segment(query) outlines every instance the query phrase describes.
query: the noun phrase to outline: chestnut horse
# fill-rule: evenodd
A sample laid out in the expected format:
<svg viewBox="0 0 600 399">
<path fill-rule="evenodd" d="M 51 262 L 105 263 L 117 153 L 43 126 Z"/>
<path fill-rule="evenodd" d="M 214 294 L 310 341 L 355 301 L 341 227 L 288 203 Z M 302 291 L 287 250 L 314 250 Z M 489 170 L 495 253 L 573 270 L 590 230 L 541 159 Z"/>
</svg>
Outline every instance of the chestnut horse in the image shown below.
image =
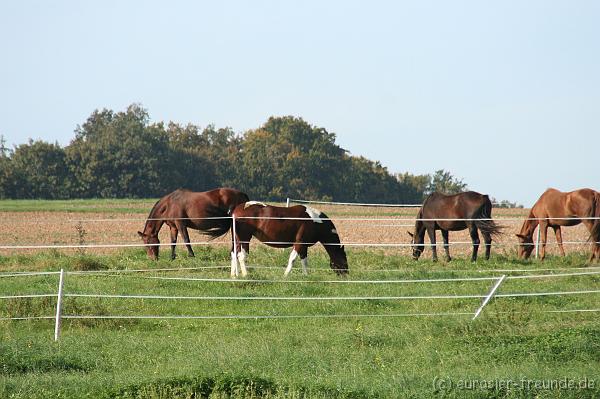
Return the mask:
<svg viewBox="0 0 600 399">
<path fill-rule="evenodd" d="M 279 207 L 267 205 L 253 201 L 245 204 L 240 204 L 233 210 L 232 215 L 236 218 L 234 226 L 237 256 L 232 252 L 232 259 L 231 276 L 237 275 L 237 261 L 239 260 L 242 277 L 247 275 L 245 262 L 249 249 L 249 243 L 253 235 L 262 242 L 271 247 L 284 248 L 293 247 L 284 275 L 287 276 L 291 271 L 294 260 L 299 256 L 303 267 L 303 273 L 307 274 L 307 251 L 309 247 L 321 241 L 330 258 L 330 267 L 340 275 L 346 274 L 348 270 L 348 264 L 344 246 L 340 244 L 340 238 L 333 223 L 328 219 L 326 215 L 312 208 L 300 205 L 289 207 Z"/>
<path fill-rule="evenodd" d="M 436 231 L 441 229 L 447 261 L 451 260 L 449 249 L 449 231 L 457 231 L 468 229 L 473 243 L 472 261 L 476 260 L 480 242 L 478 229 L 484 238 L 486 253 L 485 257 L 489 260 L 491 248 L 492 237 L 500 234 L 502 228 L 491 220 L 492 205 L 488 196 L 472 191 L 451 195 L 447 195 L 435 192 L 428 196 L 419 211 L 415 225 L 414 233 L 407 232 L 411 237 L 411 242 L 413 249 L 413 259 L 418 260 L 424 249 L 424 236 L 427 231 L 431 245 L 433 261 L 437 261 L 436 240 Z"/>
<path fill-rule="evenodd" d="M 534 247 L 533 236 L 535 230 L 539 225 L 541 245 L 541 260 L 545 259 L 545 247 L 547 239 L 547 230 L 549 226 L 554 230 L 561 255 L 565 256 L 562 240 L 561 226 L 573 226 L 583 223 L 590 233 L 590 240 L 594 241 L 590 261 L 596 258 L 600 259 L 600 219 L 589 219 L 600 216 L 600 193 L 588 188 L 581 189 L 569 192 L 562 192 L 549 187 L 539 198 L 530 211 L 528 218 L 523 224 L 517 236 L 519 240 L 518 257 L 525 259 L 529 258 Z"/>
<path fill-rule="evenodd" d="M 147 219 L 143 232 L 138 231 L 139 236 L 143 239 L 149 257 L 154 260 L 158 259 L 159 253 L 159 245 L 158 233 L 165 222 L 170 227 L 171 249 L 171 259 L 175 259 L 175 251 L 178 233 L 181 232 L 190 257 L 194 257 L 187 228 L 199 230 L 204 234 L 214 238 L 224 235 L 231 227 L 231 220 L 228 216 L 235 206 L 249 200 L 248 196 L 243 192 L 229 188 L 221 188 L 203 192 L 194 192 L 183 189 L 179 189 L 163 197 L 155 203 Z"/>
</svg>

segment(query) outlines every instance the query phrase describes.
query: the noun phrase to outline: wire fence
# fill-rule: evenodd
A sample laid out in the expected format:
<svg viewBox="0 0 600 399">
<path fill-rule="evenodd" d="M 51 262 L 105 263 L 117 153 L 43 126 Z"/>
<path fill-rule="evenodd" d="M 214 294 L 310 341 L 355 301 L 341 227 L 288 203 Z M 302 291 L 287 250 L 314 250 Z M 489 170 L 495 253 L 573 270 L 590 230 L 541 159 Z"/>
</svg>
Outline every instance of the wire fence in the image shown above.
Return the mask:
<svg viewBox="0 0 600 399">
<path fill-rule="evenodd" d="M 596 295 L 600 293 L 600 289 L 592 289 L 553 291 L 496 293 L 502 283 L 511 280 L 549 279 L 600 275 L 600 270 L 577 272 L 530 275 L 471 277 L 465 278 L 411 279 L 372 280 L 292 280 L 195 278 L 189 277 L 140 276 L 141 278 L 177 281 L 223 283 L 271 283 L 304 284 L 416 284 L 477 282 L 488 281 L 495 283 L 489 292 L 476 294 L 428 295 L 374 295 L 352 296 L 277 296 L 225 295 L 221 296 L 207 295 L 165 295 L 117 294 L 70 292 L 65 291 L 65 279 L 66 275 L 79 276 L 98 276 L 97 271 L 88 271 L 66 272 L 62 270 L 58 272 L 38 272 L 4 273 L 0 277 L 11 278 L 42 276 L 59 276 L 57 293 L 26 294 L 18 295 L 1 295 L 0 299 L 10 300 L 46 298 L 56 298 L 56 315 L 0 317 L 4 321 L 43 320 L 55 320 L 55 340 L 59 340 L 61 328 L 61 320 L 66 319 L 234 319 L 244 320 L 277 319 L 327 318 L 419 317 L 444 317 L 469 316 L 473 319 L 477 318 L 492 299 L 584 295 Z M 360 314 L 341 314 L 263 315 L 259 314 L 251 315 L 240 314 L 216 315 L 98 315 L 62 314 L 62 303 L 65 298 L 112 299 L 117 300 L 238 301 L 265 301 L 272 302 L 277 301 L 298 302 L 369 301 L 377 300 L 382 301 L 462 300 L 483 300 L 475 312 L 435 312 Z M 587 309 L 566 309 L 542 310 L 541 313 L 594 313 L 600 310 L 595 308 Z M 148 270 L 129 270 L 128 273 L 143 274 Z M 117 273 L 109 276 L 122 276 Z M 169 271 L 178 269 L 162 269 Z"/>
<path fill-rule="evenodd" d="M 229 266 L 206 266 L 202 267 L 99 271 L 49 272 L 20 272 L 0 273 L 0 278 L 28 278 L 36 276 L 59 276 L 57 293 L 43 293 L 0 296 L 1 300 L 14 300 L 44 298 L 56 298 L 56 315 L 0 317 L 0 320 L 55 320 L 55 340 L 59 339 L 62 319 L 252 319 L 350 318 L 371 317 L 446 317 L 469 316 L 475 320 L 493 298 L 514 298 L 582 295 L 597 295 L 600 291 L 595 289 L 535 292 L 519 292 L 497 293 L 503 282 L 513 280 L 557 278 L 600 275 L 600 271 L 590 267 L 574 269 L 587 271 L 530 275 L 512 275 L 426 279 L 334 280 L 299 280 L 245 279 L 189 277 L 148 276 L 148 272 L 160 272 L 194 270 L 225 269 Z M 475 312 L 433 312 L 370 314 L 252 315 L 94 315 L 62 314 L 62 303 L 65 298 L 83 298 L 133 300 L 241 301 L 314 301 L 371 301 L 376 300 L 397 301 L 446 300 L 482 300 Z M 483 282 L 487 281 L 495 283 L 488 292 L 473 294 L 455 295 L 377 295 L 355 296 L 248 296 L 241 295 L 225 296 L 183 296 L 65 292 L 65 276 L 103 276 L 110 277 L 121 276 L 125 273 L 130 273 L 144 279 L 209 283 L 317 284 L 411 284 Z M 216 243 L 212 241 L 196 241 L 187 243 L 137 244 L 95 244 L 11 245 L 0 245 L 0 249 L 62 249 L 117 248 L 157 246 L 231 244 L 226 242 Z M 364 218 L 350 217 L 320 218 L 320 220 L 398 223 L 422 221 L 458 221 L 491 220 L 497 221 L 554 220 L 596 220 L 600 218 L 596 217 L 572 218 L 536 218 L 434 219 L 375 217 Z M 403 242 L 380 243 L 342 242 L 328 245 L 341 245 L 357 247 L 413 247 L 415 244 Z M 70 219 L 69 222 L 81 222 L 163 221 L 168 219 L 128 218 L 101 218 L 97 219 Z M 420 205 L 330 203 L 323 201 L 288 200 L 287 204 L 295 202 L 366 206 L 395 207 L 420 207 Z M 569 309 L 543 310 L 542 313 L 596 313 L 599 309 Z M 211 218 L 181 218 L 177 220 L 231 219 L 233 227 L 238 219 L 258 219 L 254 217 L 235 218 L 230 216 Z M 489 273 L 517 273 L 534 271 L 525 269 L 508 269 L 504 270 L 484 270 Z M 312 218 L 258 217 L 267 220 L 315 220 Z M 264 244 L 279 245 L 291 245 L 299 242 L 268 241 Z M 564 245 L 579 245 L 592 243 L 588 241 L 564 241 Z M 449 246 L 474 245 L 470 241 L 455 241 Z M 412 224 L 388 224 L 381 227 L 408 227 Z M 539 269 L 549 271 L 565 270 L 570 268 Z M 511 246 L 516 244 L 494 243 L 495 246 Z M 315 242 L 300 242 L 312 246 Z M 448 244 L 434 243 L 435 246 L 444 246 Z M 538 242 L 524 244 L 539 246 Z M 419 244 L 426 247 L 433 244 Z"/>
</svg>

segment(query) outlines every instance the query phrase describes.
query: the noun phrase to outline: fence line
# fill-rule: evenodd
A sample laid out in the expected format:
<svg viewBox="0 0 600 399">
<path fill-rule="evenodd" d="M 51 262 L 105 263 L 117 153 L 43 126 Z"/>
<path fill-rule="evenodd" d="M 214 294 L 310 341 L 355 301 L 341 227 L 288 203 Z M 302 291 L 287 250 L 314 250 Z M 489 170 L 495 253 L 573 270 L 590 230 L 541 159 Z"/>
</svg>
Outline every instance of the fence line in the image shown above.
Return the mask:
<svg viewBox="0 0 600 399">
<path fill-rule="evenodd" d="M 222 282 L 245 283 L 283 283 L 314 284 L 399 284 L 422 283 L 454 282 L 481 281 L 498 280 L 497 276 L 474 277 L 454 278 L 422 279 L 407 279 L 385 280 L 291 280 L 283 279 L 279 280 L 259 279 L 213 278 L 189 277 L 175 277 L 153 276 L 142 276 L 139 278 L 148 279 L 182 281 Z M 507 276 L 507 279 L 528 279 L 553 278 L 592 275 L 599 275 L 600 271 L 589 271 L 591 272 L 545 274 L 537 275 L 515 276 Z"/>
<path fill-rule="evenodd" d="M 428 295 L 406 296 L 210 296 L 175 296 L 153 295 L 104 294 L 64 294 L 65 297 L 84 298 L 119 299 L 150 299 L 163 300 L 167 299 L 172 300 L 197 300 L 220 301 L 298 301 L 302 302 L 307 301 L 353 301 L 376 300 L 426 300 L 449 299 L 476 299 L 485 298 L 486 295 L 471 294 L 459 295 Z"/>
<path fill-rule="evenodd" d="M 72 275 L 94 275 L 98 276 L 105 275 L 112 277 L 130 273 L 167 272 L 172 272 L 199 270 L 209 270 L 228 269 L 231 265 L 223 265 L 221 266 L 206 266 L 175 268 L 137 269 L 120 269 L 98 270 L 76 271 L 65 271 L 65 274 Z M 585 266 L 583 267 L 545 268 L 537 269 L 454 269 L 450 270 L 446 269 L 439 269 L 427 270 L 428 273 L 432 273 L 441 272 L 446 273 L 450 272 L 455 273 L 521 273 L 525 272 L 529 273 L 546 271 L 591 270 L 599 269 L 600 266 Z M 5 277 L 24 277 L 61 274 L 59 270 L 55 272 L 12 272 L 4 273 L 0 272 L 0 278 Z M 372 273 L 380 272 L 382 273 L 395 272 L 403 273 L 412 272 L 404 269 L 375 269 L 373 270 L 363 270 L 359 273 L 373 272 Z M 281 270 L 284 266 L 246 266 L 250 269 L 264 269 Z M 311 268 L 311 271 L 325 271 L 330 272 L 332 268 Z M 557 276 L 565 276 L 568 274 L 543 274 L 538 277 Z M 585 272 L 569 274 L 567 275 L 581 275 L 594 274 L 597 272 Z M 509 279 L 518 279 L 530 277 L 528 274 L 527 276 L 508 276 Z"/>
<path fill-rule="evenodd" d="M 120 315 L 63 315 L 62 319 L 129 319 L 133 320 L 138 319 L 176 319 L 217 320 L 221 319 L 225 320 L 234 319 L 242 320 L 283 319 L 308 319 L 345 318 L 382 318 L 405 317 L 440 317 L 473 316 L 473 312 L 439 312 L 435 313 L 399 313 L 377 314 L 338 314 L 294 315 L 209 315 L 202 316 L 186 315 L 142 315 L 138 316 Z M 593 313 L 600 312 L 600 308 L 592 309 L 543 310 L 538 312 L 543 314 L 570 313 Z M 41 320 L 52 320 L 55 316 L 31 316 L 27 317 L 0 317 L 0 321 Z M 491 315 L 514 314 L 527 314 L 532 312 L 518 311 L 501 311 L 499 312 L 487 312 Z"/>
<path fill-rule="evenodd" d="M 0 273 L 0 278 L 5 277 L 22 277 L 31 276 L 50 275 L 59 274 L 60 272 L 58 271 L 56 272 L 18 272 Z"/>
<path fill-rule="evenodd" d="M 8 250 L 15 249 L 83 249 L 106 248 L 130 248 L 153 247 L 164 247 L 192 245 L 230 245 L 230 242 L 209 241 L 187 242 L 147 244 L 142 243 L 128 244 L 66 244 L 44 245 L 0 245 L 0 249 Z M 401 243 L 363 243 L 359 242 L 319 243 L 324 246 L 339 246 L 341 245 L 351 247 L 391 247 L 402 248 L 423 247 L 428 248 L 432 246 L 441 247 L 446 246 L 471 246 L 474 244 L 470 241 L 456 241 L 445 244 L 439 241 L 434 244 L 425 241 L 423 244 Z M 489 244 L 483 243 L 478 244 L 481 247 L 491 246 L 498 247 L 512 247 L 520 245 L 525 246 L 536 246 L 536 242 L 528 243 L 517 243 L 494 242 Z M 320 242 L 255 241 L 267 245 L 287 245 L 291 246 L 296 244 L 313 246 Z M 600 241 L 595 241 L 587 240 L 585 241 L 563 241 L 561 245 L 581 245 L 600 244 Z M 560 244 L 555 241 L 550 242 L 546 242 L 545 246 L 555 246 Z M 253 241 L 237 241 L 242 244 L 249 244 Z"/>
<path fill-rule="evenodd" d="M 417 204 L 393 204 L 371 203 L 363 203 L 341 202 L 325 201 L 311 200 L 293 199 L 288 197 L 286 200 L 286 204 L 287 208 L 292 203 L 304 204 L 303 203 L 309 204 L 312 203 L 318 204 L 333 205 L 352 206 L 371 207 L 398 207 L 402 208 L 411 207 L 421 207 L 423 203 Z M 502 203 L 492 203 L 493 206 L 502 205 Z M 502 208 L 505 209 L 524 209 L 522 208 Z"/>
<path fill-rule="evenodd" d="M 174 271 L 223 269 L 227 269 L 231 265 L 223 265 L 219 266 L 206 266 L 179 268 L 136 269 L 122 269 L 100 270 L 78 271 L 69 271 L 68 274 L 78 275 L 93 274 L 111 274 L 118 275 L 123 273 L 146 272 L 161 272 Z M 600 266 L 586 266 L 582 267 L 545 268 L 535 269 L 459 269 L 428 269 L 427 272 L 430 273 L 442 272 L 444 273 L 453 272 L 461 273 L 465 272 L 472 273 L 481 273 L 486 272 L 495 273 L 528 272 L 554 271 L 573 270 L 588 270 L 599 269 Z M 370 269 L 357 271 L 358 273 L 395 272 L 406 273 L 407 269 Z M 259 269 L 282 270 L 285 266 L 260 266 L 255 265 L 246 267 L 250 269 Z M 332 268 L 312 268 L 311 266 L 310 271 L 324 271 L 331 272 Z M 412 272 L 415 270 L 410 270 L 407 272 Z M 56 274 L 60 272 L 52 272 Z"/>
<path fill-rule="evenodd" d="M 397 222 L 436 221 L 538 221 L 561 220 L 599 220 L 600 217 L 553 217 L 541 218 L 519 217 L 474 218 L 417 218 L 395 217 L 320 217 L 319 220 L 340 221 L 393 221 Z M 125 218 L 91 219 L 77 219 L 67 220 L 71 223 L 76 222 L 103 222 L 150 221 L 189 220 L 219 220 L 232 219 L 232 216 L 225 216 L 221 217 L 169 218 Z M 236 219 L 280 220 L 315 220 L 310 217 L 292 217 L 258 216 L 246 216 L 242 217 L 236 217 Z M 39 223 L 39 221 L 32 221 L 32 223 Z"/>
<path fill-rule="evenodd" d="M 286 206 L 292 203 L 305 203 L 309 204 L 310 203 L 330 205 L 358 206 L 365 207 L 397 207 L 401 208 L 418 207 L 422 207 L 422 204 L 383 204 L 361 203 L 340 202 L 322 201 L 316 201 L 306 200 L 287 198 L 286 201 Z"/>
</svg>

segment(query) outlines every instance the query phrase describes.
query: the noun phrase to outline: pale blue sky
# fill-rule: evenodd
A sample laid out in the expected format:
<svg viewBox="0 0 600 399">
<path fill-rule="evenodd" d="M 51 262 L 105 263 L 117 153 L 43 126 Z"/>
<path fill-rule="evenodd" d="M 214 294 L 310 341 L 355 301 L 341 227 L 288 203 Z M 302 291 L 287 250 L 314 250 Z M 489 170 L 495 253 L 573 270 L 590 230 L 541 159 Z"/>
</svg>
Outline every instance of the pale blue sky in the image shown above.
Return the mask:
<svg viewBox="0 0 600 399">
<path fill-rule="evenodd" d="M 392 172 L 428 173 L 444 168 L 470 185 L 471 189 L 530 206 L 549 185 L 565 191 L 586 186 L 600 190 L 600 2 L 594 1 L 317 1 L 217 1 L 213 2 L 117 1 L 18 1 L 0 3 L 0 132 L 10 145 L 24 143 L 31 138 L 66 144 L 74 137 L 73 130 L 97 108 L 123 109 L 132 102 L 143 103 L 153 120 L 233 127 L 238 133 L 259 126 L 271 115 L 295 115 L 337 134 L 338 143 L 353 154 L 380 161 Z"/>
</svg>

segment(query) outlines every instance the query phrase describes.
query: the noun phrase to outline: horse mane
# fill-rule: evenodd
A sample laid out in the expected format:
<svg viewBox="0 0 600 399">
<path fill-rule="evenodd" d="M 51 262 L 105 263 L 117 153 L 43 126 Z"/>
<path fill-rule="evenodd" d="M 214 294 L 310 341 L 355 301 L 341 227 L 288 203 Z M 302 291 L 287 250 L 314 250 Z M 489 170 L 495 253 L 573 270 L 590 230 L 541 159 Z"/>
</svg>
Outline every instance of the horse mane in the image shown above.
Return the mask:
<svg viewBox="0 0 600 399">
<path fill-rule="evenodd" d="M 159 203 L 164 199 L 164 197 L 156 201 L 156 202 L 153 206 L 146 220 L 144 227 L 144 233 L 145 233 L 148 226 L 151 221 L 150 219 L 153 219 L 157 211 Z"/>
</svg>

